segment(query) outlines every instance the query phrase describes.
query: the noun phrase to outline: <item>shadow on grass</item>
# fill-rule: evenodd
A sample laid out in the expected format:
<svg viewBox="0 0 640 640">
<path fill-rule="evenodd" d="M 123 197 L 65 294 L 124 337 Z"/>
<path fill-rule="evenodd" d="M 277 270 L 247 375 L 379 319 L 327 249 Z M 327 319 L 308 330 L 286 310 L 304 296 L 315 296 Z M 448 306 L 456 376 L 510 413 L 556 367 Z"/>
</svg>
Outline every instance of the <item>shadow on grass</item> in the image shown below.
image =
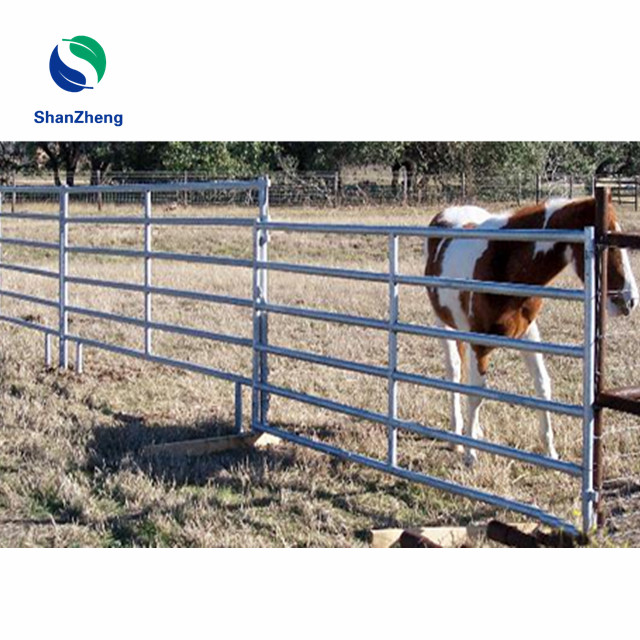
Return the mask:
<svg viewBox="0 0 640 640">
<path fill-rule="evenodd" d="M 88 469 L 99 468 L 114 471 L 127 464 L 133 463 L 150 477 L 187 485 L 203 485 L 213 476 L 241 460 L 246 461 L 254 478 L 264 467 L 265 456 L 276 455 L 279 468 L 293 465 L 296 457 L 291 451 L 274 451 L 269 453 L 256 449 L 241 449 L 200 456 L 189 456 L 166 453 L 143 456 L 142 450 L 147 445 L 193 440 L 235 434 L 234 424 L 227 422 L 200 422 L 189 426 L 181 425 L 171 426 L 148 424 L 139 416 L 116 412 L 113 417 L 120 423 L 112 426 L 97 426 L 93 428 L 93 436 L 88 446 Z"/>
<path fill-rule="evenodd" d="M 200 487 L 215 479 L 216 487 L 246 494 L 247 483 L 264 488 L 274 495 L 247 497 L 241 503 L 235 504 L 219 500 L 213 495 L 208 498 L 212 507 L 233 511 L 250 507 L 267 507 L 278 500 L 279 489 L 283 488 L 292 493 L 308 496 L 311 490 L 308 474 L 293 473 L 287 478 L 287 471 L 299 465 L 298 447 L 289 446 L 266 449 L 242 449 L 200 456 L 189 456 L 170 454 L 142 455 L 142 449 L 147 445 L 221 436 L 235 433 L 231 422 L 204 422 L 191 425 L 161 426 L 147 423 L 140 416 L 119 413 L 114 415 L 119 424 L 112 426 L 98 426 L 93 428 L 93 438 L 89 444 L 88 469 L 97 468 L 113 472 L 131 464 L 153 479 L 171 484 Z M 314 482 L 313 499 L 325 502 L 332 507 L 365 519 L 375 528 L 407 526 L 394 515 L 357 503 L 361 496 L 376 494 L 386 494 L 395 498 L 412 510 L 420 512 L 429 499 L 423 486 L 398 478 L 390 479 L 368 468 L 366 473 L 354 472 L 354 468 L 363 469 L 343 460 L 327 457 L 327 468 L 318 472 L 327 476 L 327 484 Z M 459 516 L 453 515 L 450 508 L 446 509 L 446 520 L 415 522 L 411 525 L 465 525 L 471 522 L 494 517 L 497 511 L 489 506 L 477 504 L 473 509 L 460 509 Z M 335 431 L 319 426 L 313 436 L 322 438 L 334 436 Z M 456 498 L 438 492 L 435 502 L 448 502 Z M 367 530 L 358 530 L 354 532 L 354 538 L 365 540 Z M 297 425 L 277 424 L 280 428 L 294 432 Z M 343 489 L 335 479 L 342 476 L 349 489 Z M 243 474 L 233 473 L 240 462 L 243 467 Z M 372 474 L 380 477 L 379 483 Z M 285 478 L 281 486 L 276 486 Z"/>
</svg>

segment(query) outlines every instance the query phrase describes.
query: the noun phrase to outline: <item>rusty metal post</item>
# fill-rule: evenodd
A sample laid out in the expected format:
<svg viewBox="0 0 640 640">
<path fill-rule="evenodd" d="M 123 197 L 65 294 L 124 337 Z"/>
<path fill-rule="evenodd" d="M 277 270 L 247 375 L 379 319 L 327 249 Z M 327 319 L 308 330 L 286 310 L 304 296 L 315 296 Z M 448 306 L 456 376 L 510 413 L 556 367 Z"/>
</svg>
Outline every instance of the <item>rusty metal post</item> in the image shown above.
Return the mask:
<svg viewBox="0 0 640 640">
<path fill-rule="evenodd" d="M 607 308 L 608 288 L 607 278 L 608 256 L 608 246 L 606 242 L 608 225 L 608 202 L 611 196 L 610 188 L 597 186 L 595 190 L 596 207 L 595 212 L 595 233 L 597 257 L 596 264 L 596 341 L 595 364 L 595 391 L 596 403 L 594 411 L 593 485 L 593 489 L 596 493 L 596 502 L 595 506 L 597 527 L 601 527 L 604 523 L 604 512 L 602 500 L 603 478 L 603 413 L 599 401 L 599 397 L 604 388 L 606 341 Z"/>
</svg>

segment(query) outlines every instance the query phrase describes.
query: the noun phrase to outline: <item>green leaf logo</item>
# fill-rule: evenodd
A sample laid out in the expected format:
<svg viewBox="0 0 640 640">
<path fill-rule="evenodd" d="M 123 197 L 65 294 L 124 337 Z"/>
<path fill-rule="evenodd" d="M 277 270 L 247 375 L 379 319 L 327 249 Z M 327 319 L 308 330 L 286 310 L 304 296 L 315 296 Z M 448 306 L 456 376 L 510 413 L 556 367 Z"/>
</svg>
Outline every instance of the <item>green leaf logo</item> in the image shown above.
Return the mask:
<svg viewBox="0 0 640 640">
<path fill-rule="evenodd" d="M 102 46 L 95 40 L 87 36 L 77 36 L 71 39 L 62 39 L 66 42 L 70 42 L 70 52 L 76 56 L 85 60 L 93 66 L 97 74 L 98 82 L 102 79 L 106 68 L 106 57 Z"/>
</svg>

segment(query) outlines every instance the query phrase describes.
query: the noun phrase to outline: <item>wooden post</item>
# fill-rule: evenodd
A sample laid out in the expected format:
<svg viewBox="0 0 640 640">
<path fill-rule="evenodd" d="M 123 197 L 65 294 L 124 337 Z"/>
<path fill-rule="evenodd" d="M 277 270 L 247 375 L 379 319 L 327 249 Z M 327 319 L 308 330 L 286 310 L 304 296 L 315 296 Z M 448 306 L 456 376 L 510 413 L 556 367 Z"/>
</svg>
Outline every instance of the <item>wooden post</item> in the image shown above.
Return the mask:
<svg viewBox="0 0 640 640">
<path fill-rule="evenodd" d="M 573 177 L 571 174 L 569 177 L 569 198 L 572 199 L 573 197 Z"/>
<path fill-rule="evenodd" d="M 594 174 L 591 179 L 591 195 L 595 197 L 595 191 L 597 182 L 596 175 Z"/>
<path fill-rule="evenodd" d="M 593 488 L 597 496 L 595 506 L 597 527 L 601 527 L 604 523 L 604 513 L 602 501 L 603 475 L 603 449 L 602 445 L 603 425 L 603 417 L 599 397 L 604 388 L 605 367 L 605 347 L 607 312 L 608 285 L 607 281 L 608 247 L 606 240 L 608 225 L 608 202 L 611 196 L 610 189 L 606 187 L 596 187 L 596 204 L 595 233 L 597 251 L 596 272 L 596 341 L 595 364 L 595 391 L 596 405 L 594 411 Z"/>
<path fill-rule="evenodd" d="M 520 206 L 522 198 L 522 177 L 521 173 L 518 173 L 518 178 L 517 199 L 517 205 Z"/>
<path fill-rule="evenodd" d="M 620 176 L 618 176 L 618 204 L 621 205 L 622 203 L 622 180 Z"/>
<path fill-rule="evenodd" d="M 408 171 L 406 167 L 405 167 L 402 174 L 403 176 L 403 206 L 407 206 L 408 202 Z"/>
<path fill-rule="evenodd" d="M 461 197 L 463 203 L 466 199 L 466 176 L 465 172 L 461 172 Z"/>
<path fill-rule="evenodd" d="M 98 191 L 97 196 L 97 205 L 98 211 L 102 211 L 103 200 L 101 191 Z M 96 170 L 96 185 L 99 186 L 101 185 L 101 172 L 100 170 Z"/>
<path fill-rule="evenodd" d="M 638 181 L 639 177 L 635 175 L 634 182 L 634 211 L 638 212 L 638 194 L 639 196 L 638 189 Z"/>
<path fill-rule="evenodd" d="M 188 193 L 186 189 L 183 192 L 183 203 L 186 208 L 189 204 L 189 202 Z M 183 180 L 184 184 L 188 184 L 188 173 L 185 169 L 183 177 L 185 179 Z"/>
<path fill-rule="evenodd" d="M 12 193 L 11 208 L 11 213 L 15 213 L 16 206 L 17 202 L 17 195 L 15 189 Z M 12 180 L 12 186 L 16 188 L 16 175 L 17 174 L 13 173 Z"/>
<path fill-rule="evenodd" d="M 539 203 L 540 199 L 541 191 L 541 178 L 539 174 L 537 174 L 536 177 L 535 191 L 535 195 L 536 203 Z"/>
</svg>

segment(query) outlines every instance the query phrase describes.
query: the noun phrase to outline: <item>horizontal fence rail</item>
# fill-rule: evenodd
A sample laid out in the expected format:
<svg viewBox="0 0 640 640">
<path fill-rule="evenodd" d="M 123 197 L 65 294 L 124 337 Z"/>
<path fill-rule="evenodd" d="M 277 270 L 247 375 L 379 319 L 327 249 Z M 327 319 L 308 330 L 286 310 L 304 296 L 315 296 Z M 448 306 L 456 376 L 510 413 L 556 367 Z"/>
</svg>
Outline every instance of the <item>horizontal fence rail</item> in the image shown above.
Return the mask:
<svg viewBox="0 0 640 640">
<path fill-rule="evenodd" d="M 576 525 L 528 503 L 482 491 L 435 476 L 402 468 L 397 462 L 397 431 L 406 431 L 425 438 L 463 446 L 582 479 L 583 532 L 592 526 L 593 492 L 590 483 L 590 447 L 593 399 L 586 383 L 582 405 L 571 404 L 403 371 L 398 365 L 398 336 L 411 335 L 583 360 L 588 372 L 593 365 L 593 235 L 583 231 L 450 229 L 430 227 L 278 222 L 269 219 L 269 181 L 262 177 L 257 180 L 94 185 L 72 187 L 30 186 L 0 187 L 0 303 L 7 298 L 58 310 L 57 327 L 8 315 L 0 307 L 0 320 L 45 333 L 45 360 L 51 363 L 51 336 L 58 337 L 60 367 L 68 367 L 67 344 L 76 344 L 76 369 L 82 371 L 82 348 L 89 347 L 211 376 L 236 384 L 236 428 L 241 429 L 242 385 L 252 389 L 251 427 L 342 459 L 354 461 L 395 476 L 517 512 L 570 532 L 577 532 Z M 462 435 L 399 418 L 398 383 L 414 385 L 583 419 L 583 457 L 581 463 L 559 460 L 514 447 Z M 585 289 L 574 289 L 518 283 L 434 277 L 399 272 L 399 239 L 403 237 L 583 244 L 585 248 Z M 556 299 L 584 303 L 586 338 L 581 345 L 540 342 L 399 321 L 398 309 L 401 287 L 427 287 L 436 287 L 487 294 Z M 272 395 L 387 426 L 387 449 L 385 461 L 354 453 L 269 423 L 269 400 Z M 388 290 L 388 314 L 386 318 L 367 317 L 269 301 L 268 278 L 270 271 L 384 284 Z M 269 317 L 278 315 L 376 330 L 388 333 L 387 365 L 367 364 L 269 343 Z M 284 358 L 387 380 L 388 412 L 381 413 L 273 385 L 269 381 L 269 358 Z M 290 234 L 370 235 L 388 238 L 388 268 L 374 271 L 271 260 L 267 249 L 279 232 Z M 252 296 L 245 297 L 162 286 L 153 283 L 153 265 L 156 260 L 252 269 Z M 241 228 L 251 232 L 252 258 L 187 253 L 153 249 L 152 227 L 190 227 Z M 159 321 L 153 317 L 153 300 L 159 296 L 252 310 L 252 337 Z M 155 353 L 153 336 L 159 331 L 251 349 L 252 372 L 246 375 Z M 152 204 L 162 194 L 212 193 L 225 191 L 252 193 L 250 204 L 257 209 L 256 217 L 185 216 L 153 216 Z M 69 303 L 69 286 L 93 287 L 140 294 L 142 303 L 139 317 Z M 144 282 L 123 282 L 107 278 L 76 275 L 69 270 L 69 255 L 139 260 Z M 144 233 L 144 249 L 73 244 L 71 228 L 94 225 L 139 227 Z M 70 315 L 137 327 L 145 333 L 140 348 L 120 345 L 68 331 Z M 69 199 L 81 195 L 102 198 L 102 194 L 130 194 L 142 209 L 141 215 L 69 214 Z M 1 280 L 4 271 L 58 280 L 57 300 L 7 289 Z M 47 242 L 28 238 L 6 237 L 1 228 L 3 219 L 58 223 L 59 242 Z M 54 196 L 59 203 L 59 213 L 3 211 L 1 203 L 6 194 Z M 54 252 L 59 269 L 7 262 L 2 254 L 2 246 Z"/>
</svg>

